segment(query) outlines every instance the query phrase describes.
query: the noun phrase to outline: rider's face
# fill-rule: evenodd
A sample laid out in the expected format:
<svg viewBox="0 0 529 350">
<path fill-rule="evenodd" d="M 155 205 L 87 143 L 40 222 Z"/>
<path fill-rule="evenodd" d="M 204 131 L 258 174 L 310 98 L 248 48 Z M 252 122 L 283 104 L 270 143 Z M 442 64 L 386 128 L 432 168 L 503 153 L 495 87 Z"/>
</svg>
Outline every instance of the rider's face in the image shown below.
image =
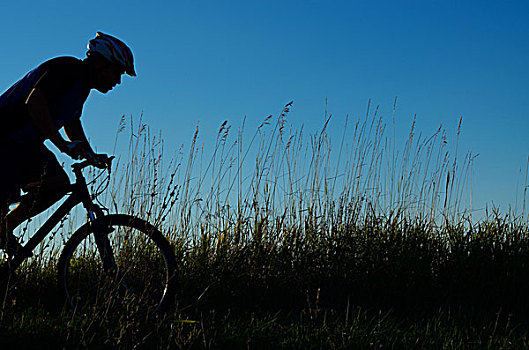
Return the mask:
<svg viewBox="0 0 529 350">
<path fill-rule="evenodd" d="M 119 66 L 112 64 L 107 64 L 97 69 L 97 74 L 96 78 L 97 82 L 96 85 L 96 89 L 102 93 L 106 93 L 112 89 L 117 85 L 121 83 L 121 76 L 124 72 Z"/>
</svg>

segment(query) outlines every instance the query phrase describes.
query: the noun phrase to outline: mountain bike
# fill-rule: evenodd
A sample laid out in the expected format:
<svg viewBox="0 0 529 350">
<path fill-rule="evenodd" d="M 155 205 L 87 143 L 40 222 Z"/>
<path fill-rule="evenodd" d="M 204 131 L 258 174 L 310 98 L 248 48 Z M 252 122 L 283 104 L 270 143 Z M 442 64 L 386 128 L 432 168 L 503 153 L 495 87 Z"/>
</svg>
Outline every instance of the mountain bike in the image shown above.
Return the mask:
<svg viewBox="0 0 529 350">
<path fill-rule="evenodd" d="M 89 159 L 73 164 L 72 169 L 75 179 L 65 200 L 16 254 L 8 258 L 0 268 L 4 273 L 4 279 L 8 279 L 25 260 L 32 255 L 33 251 L 75 206 L 81 203 L 87 213 L 87 222 L 77 229 L 66 242 L 57 263 L 58 273 L 58 288 L 63 295 L 68 306 L 75 310 L 97 305 L 112 306 L 118 304 L 139 306 L 154 314 L 168 309 L 174 298 L 177 286 L 176 260 L 173 247 L 156 227 L 141 218 L 124 214 L 108 214 L 108 210 L 97 203 L 97 196 L 105 190 L 91 195 L 83 172 L 84 168 L 92 166 L 107 170 L 110 178 L 111 156 L 106 164 L 96 164 L 94 160 Z"/>
</svg>

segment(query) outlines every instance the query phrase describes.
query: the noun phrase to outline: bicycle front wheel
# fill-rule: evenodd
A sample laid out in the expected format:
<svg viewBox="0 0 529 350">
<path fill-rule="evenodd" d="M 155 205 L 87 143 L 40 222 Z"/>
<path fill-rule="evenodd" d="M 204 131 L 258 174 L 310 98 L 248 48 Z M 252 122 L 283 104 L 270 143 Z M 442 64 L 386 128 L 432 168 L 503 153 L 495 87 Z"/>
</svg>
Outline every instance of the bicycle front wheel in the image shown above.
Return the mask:
<svg viewBox="0 0 529 350">
<path fill-rule="evenodd" d="M 176 262 L 173 248 L 159 230 L 144 220 L 128 215 L 115 214 L 103 217 L 92 223 L 87 223 L 77 230 L 67 242 L 58 262 L 58 278 L 59 286 L 69 306 L 76 309 L 92 306 L 112 307 L 121 305 L 127 310 L 144 308 L 153 313 L 165 310 L 173 301 L 177 285 Z M 104 241 L 104 250 L 101 241 Z"/>
</svg>

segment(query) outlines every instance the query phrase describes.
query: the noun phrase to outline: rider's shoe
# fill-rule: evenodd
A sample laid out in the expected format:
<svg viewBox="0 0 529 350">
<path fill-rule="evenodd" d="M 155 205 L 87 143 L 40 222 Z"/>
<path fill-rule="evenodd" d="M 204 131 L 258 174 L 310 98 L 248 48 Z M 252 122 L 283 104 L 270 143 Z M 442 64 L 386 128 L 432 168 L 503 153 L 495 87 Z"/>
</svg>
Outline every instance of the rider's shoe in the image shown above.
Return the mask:
<svg viewBox="0 0 529 350">
<path fill-rule="evenodd" d="M 7 237 L 7 242 L 5 242 L 5 239 L 1 239 L 0 242 L 0 249 L 3 249 L 7 259 L 10 259 L 16 255 L 19 254 L 23 253 L 23 257 L 25 258 L 33 256 L 34 255 L 30 252 L 26 252 L 23 247 L 18 241 L 14 235 L 10 233 L 8 233 L 6 239 Z"/>
</svg>

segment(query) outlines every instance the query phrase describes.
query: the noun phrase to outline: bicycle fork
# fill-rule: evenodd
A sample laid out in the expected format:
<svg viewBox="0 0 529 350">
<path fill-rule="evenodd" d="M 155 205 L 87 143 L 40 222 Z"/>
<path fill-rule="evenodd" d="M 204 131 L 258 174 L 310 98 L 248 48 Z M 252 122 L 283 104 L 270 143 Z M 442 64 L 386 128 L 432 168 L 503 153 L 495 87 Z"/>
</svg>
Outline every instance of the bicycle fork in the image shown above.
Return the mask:
<svg viewBox="0 0 529 350">
<path fill-rule="evenodd" d="M 113 250 L 109 240 L 108 235 L 111 231 L 111 227 L 105 225 L 101 220 L 104 215 L 100 209 L 94 206 L 88 213 L 89 219 L 93 228 L 93 233 L 95 242 L 103 264 L 104 271 L 114 272 L 114 273 L 118 271 L 117 263 L 116 263 Z"/>
<path fill-rule="evenodd" d="M 126 294 L 129 290 L 129 287 L 125 277 L 126 273 L 120 269 L 116 261 L 113 249 L 108 236 L 114 229 L 109 225 L 106 225 L 103 219 L 104 215 L 99 207 L 96 207 L 89 211 L 89 216 L 93 229 L 94 239 L 103 264 L 103 270 L 118 284 L 111 288 L 117 287 L 120 293 Z"/>
</svg>

